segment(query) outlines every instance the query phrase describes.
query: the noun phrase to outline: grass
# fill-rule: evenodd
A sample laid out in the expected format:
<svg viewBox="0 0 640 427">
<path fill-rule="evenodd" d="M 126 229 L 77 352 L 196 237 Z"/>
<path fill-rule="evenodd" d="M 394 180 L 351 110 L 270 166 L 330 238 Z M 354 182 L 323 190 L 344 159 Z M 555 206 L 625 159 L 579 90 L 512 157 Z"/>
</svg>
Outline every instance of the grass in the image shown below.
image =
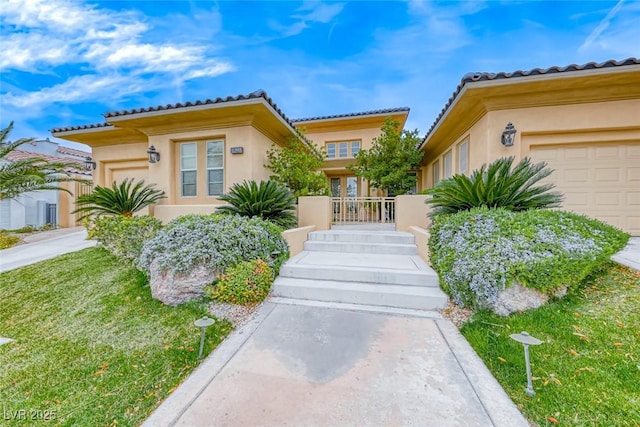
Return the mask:
<svg viewBox="0 0 640 427">
<path fill-rule="evenodd" d="M 201 301 L 172 308 L 152 299 L 145 276 L 124 264 L 100 248 L 90 248 L 30 266 L 0 274 L 0 335 L 13 338 L 14 342 L 0 346 L 0 406 L 6 417 L 21 411 L 48 411 L 55 416 L 54 425 L 108 426 L 139 425 L 199 363 L 197 358 L 200 330 L 193 326 L 194 321 L 206 314 L 206 306 Z M 218 345 L 231 330 L 229 322 L 219 322 L 207 330 L 205 355 Z"/>
<path fill-rule="evenodd" d="M 640 273 L 609 262 L 603 270 L 587 278 L 574 294 L 536 310 L 501 318 L 487 312 L 478 313 L 460 330 L 526 417 L 536 425 L 597 426 L 640 426 Z M 526 380 L 523 346 L 510 339 L 508 335 L 525 331 L 543 341 L 543 345 L 530 347 L 535 396 L 529 397 L 524 391 Z"/>
</svg>

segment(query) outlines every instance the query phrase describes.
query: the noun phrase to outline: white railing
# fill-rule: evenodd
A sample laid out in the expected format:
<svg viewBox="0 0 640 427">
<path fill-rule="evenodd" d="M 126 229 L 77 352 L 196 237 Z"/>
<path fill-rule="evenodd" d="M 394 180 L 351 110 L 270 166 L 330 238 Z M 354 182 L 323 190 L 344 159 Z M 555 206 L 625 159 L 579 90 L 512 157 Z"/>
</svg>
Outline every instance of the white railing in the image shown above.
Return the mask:
<svg viewBox="0 0 640 427">
<path fill-rule="evenodd" d="M 332 209 L 332 224 L 380 223 L 384 224 L 395 222 L 395 199 L 383 197 L 349 197 L 343 198 L 335 197 L 331 199 Z"/>
</svg>

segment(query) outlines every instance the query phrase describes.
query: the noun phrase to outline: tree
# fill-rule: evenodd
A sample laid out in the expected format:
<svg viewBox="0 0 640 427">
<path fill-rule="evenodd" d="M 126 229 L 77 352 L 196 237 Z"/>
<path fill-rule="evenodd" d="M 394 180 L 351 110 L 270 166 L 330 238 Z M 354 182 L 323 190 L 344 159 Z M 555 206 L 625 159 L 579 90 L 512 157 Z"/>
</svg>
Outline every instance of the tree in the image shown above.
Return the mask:
<svg viewBox="0 0 640 427">
<path fill-rule="evenodd" d="M 136 183 L 132 189 L 133 179 L 124 179 L 119 185 L 114 181 L 111 188 L 99 186 L 95 186 L 92 193 L 79 196 L 76 202 L 78 208 L 71 213 L 86 213 L 80 219 L 93 215 L 121 215 L 127 217 L 131 217 L 136 212 L 166 197 L 164 191 L 160 190 L 154 189 L 155 184 L 145 185 L 143 180 Z"/>
<path fill-rule="evenodd" d="M 416 176 L 406 173 L 419 167 L 423 158 L 423 152 L 416 147 L 420 141 L 417 129 L 413 131 L 401 130 L 399 122 L 387 116 L 381 129 L 382 133 L 379 137 L 375 138 L 370 149 L 360 151 L 355 158 L 355 163 L 347 168 L 354 171 L 356 175 L 369 181 L 371 187 L 383 190 L 396 195 L 405 194 L 416 184 Z"/>
<path fill-rule="evenodd" d="M 274 173 L 269 179 L 285 185 L 292 191 L 295 196 L 329 195 L 330 191 L 326 175 L 320 169 L 326 157 L 326 153 L 303 140 L 301 135 L 288 138 L 288 144 L 284 147 L 273 146 L 267 153 L 268 163 L 265 167 Z"/>
<path fill-rule="evenodd" d="M 78 168 L 78 164 L 71 162 L 51 162 L 39 156 L 24 158 L 9 159 L 11 153 L 24 144 L 33 141 L 33 139 L 23 139 L 10 143 L 5 142 L 14 125 L 12 121 L 7 128 L 0 130 L 0 200 L 12 199 L 26 192 L 50 190 L 63 191 L 71 194 L 70 190 L 60 187 L 58 183 L 71 181 L 82 182 L 87 180 L 72 176 L 68 168 Z"/>
</svg>

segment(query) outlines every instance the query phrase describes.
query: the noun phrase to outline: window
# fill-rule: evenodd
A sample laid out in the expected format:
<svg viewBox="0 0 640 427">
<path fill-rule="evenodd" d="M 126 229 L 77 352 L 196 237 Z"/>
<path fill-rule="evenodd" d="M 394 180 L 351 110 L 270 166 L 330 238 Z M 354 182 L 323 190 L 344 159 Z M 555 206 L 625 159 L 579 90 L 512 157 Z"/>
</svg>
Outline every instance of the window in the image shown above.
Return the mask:
<svg viewBox="0 0 640 427">
<path fill-rule="evenodd" d="M 351 144 L 351 157 L 355 157 L 358 153 L 360 150 L 360 141 L 353 141 Z"/>
<path fill-rule="evenodd" d="M 224 190 L 224 141 L 220 140 L 210 141 L 206 142 L 207 158 L 207 180 L 208 196 L 215 196 L 222 195 Z"/>
<path fill-rule="evenodd" d="M 327 159 L 343 158 L 353 158 L 360 151 L 361 145 L 361 141 L 342 141 L 338 142 L 334 142 L 326 143 Z"/>
<path fill-rule="evenodd" d="M 440 168 L 439 161 L 435 161 L 433 164 L 433 186 L 435 186 L 440 180 Z"/>
<path fill-rule="evenodd" d="M 469 145 L 469 140 L 466 140 L 458 145 L 458 174 L 466 174 L 468 170 Z"/>
<path fill-rule="evenodd" d="M 197 148 L 196 143 L 182 143 L 180 147 L 181 189 L 181 197 L 195 197 L 197 194 Z"/>
<path fill-rule="evenodd" d="M 452 151 L 448 151 L 450 152 L 445 153 L 443 159 L 443 167 L 444 169 L 443 174 L 443 178 L 447 179 L 448 178 L 452 176 Z"/>
</svg>

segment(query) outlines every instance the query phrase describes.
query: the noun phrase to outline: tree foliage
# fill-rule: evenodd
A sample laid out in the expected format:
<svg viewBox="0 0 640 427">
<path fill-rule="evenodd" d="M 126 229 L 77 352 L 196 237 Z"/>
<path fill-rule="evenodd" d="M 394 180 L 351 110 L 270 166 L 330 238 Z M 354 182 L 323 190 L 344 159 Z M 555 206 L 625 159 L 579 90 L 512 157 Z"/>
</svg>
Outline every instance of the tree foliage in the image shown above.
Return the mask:
<svg viewBox="0 0 640 427">
<path fill-rule="evenodd" d="M 259 184 L 254 181 L 245 181 L 242 183 L 237 183 L 233 185 L 227 194 L 219 197 L 219 199 L 228 202 L 230 206 L 223 206 L 217 209 L 218 212 L 224 214 L 236 214 L 249 217 L 258 217 L 285 228 L 292 228 L 296 226 L 297 221 L 295 213 L 295 205 L 296 199 L 289 189 L 283 185 L 274 181 L 261 181 Z"/>
<path fill-rule="evenodd" d="M 440 181 L 435 187 L 426 192 L 433 197 L 425 202 L 433 206 L 433 210 L 429 214 L 432 218 L 438 215 L 458 212 L 480 207 L 493 208 L 503 208 L 514 212 L 532 209 L 550 208 L 560 206 L 562 199 L 562 194 L 549 191 L 555 186 L 551 183 L 535 186 L 539 181 L 549 176 L 554 171 L 547 167 L 546 162 L 532 164 L 530 158 L 524 157 L 513 169 L 514 156 L 506 158 L 501 158 L 476 170 L 468 177 L 464 175 L 455 175 L 451 178 Z"/>
<path fill-rule="evenodd" d="M 21 139 L 11 143 L 6 143 L 5 141 L 13 127 L 13 121 L 8 126 L 0 131 L 0 200 L 14 198 L 26 192 L 49 190 L 64 191 L 71 194 L 70 190 L 60 187 L 58 183 L 71 181 L 86 182 L 86 180 L 72 176 L 66 169 L 70 168 L 78 168 L 78 164 L 71 162 L 51 162 L 39 156 L 10 160 L 7 156 L 21 146 L 34 140 L 32 139 Z"/>
<path fill-rule="evenodd" d="M 405 194 L 416 184 L 416 177 L 406 173 L 419 167 L 423 158 L 423 152 L 417 148 L 420 141 L 417 129 L 411 131 L 401 130 L 399 122 L 387 116 L 381 129 L 382 133 L 379 137 L 375 138 L 370 149 L 362 150 L 356 155 L 355 163 L 347 168 L 354 171 L 356 175 L 369 181 L 371 187 L 383 190 L 396 195 Z"/>
<path fill-rule="evenodd" d="M 288 187 L 296 197 L 301 196 L 308 196 L 329 195 L 330 191 L 326 175 L 320 169 L 326 157 L 324 150 L 316 148 L 299 137 L 289 137 L 287 146 L 281 147 L 274 146 L 267 152 L 268 164 L 264 166 L 273 173 L 270 177 L 271 180 L 278 182 Z"/>
<path fill-rule="evenodd" d="M 78 208 L 71 213 L 84 213 L 83 218 L 94 215 L 98 216 L 105 215 L 120 215 L 131 217 L 133 214 L 150 205 L 156 203 L 161 199 L 166 197 L 164 191 L 160 190 L 154 189 L 155 184 L 144 185 L 144 180 L 138 181 L 132 189 L 133 180 L 125 179 L 119 185 L 114 181 L 111 188 L 108 187 L 96 186 L 92 193 L 79 196 L 76 202 Z"/>
</svg>

